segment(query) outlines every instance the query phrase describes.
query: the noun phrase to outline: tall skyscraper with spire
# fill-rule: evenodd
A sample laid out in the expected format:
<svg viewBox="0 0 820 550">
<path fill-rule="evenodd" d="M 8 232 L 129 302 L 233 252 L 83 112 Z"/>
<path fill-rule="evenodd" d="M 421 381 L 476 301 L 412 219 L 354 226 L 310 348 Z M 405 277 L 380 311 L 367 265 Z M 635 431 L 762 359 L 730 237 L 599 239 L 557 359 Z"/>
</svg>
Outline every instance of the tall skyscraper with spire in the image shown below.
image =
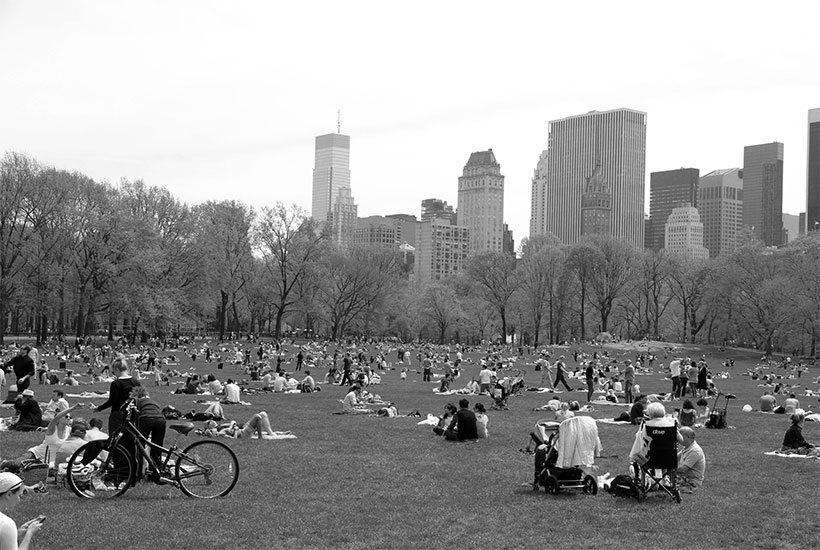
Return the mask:
<svg viewBox="0 0 820 550">
<path fill-rule="evenodd" d="M 598 160 L 591 175 L 588 179 L 582 196 L 581 215 L 581 236 L 592 235 L 609 235 L 611 224 L 611 206 L 612 196 L 609 184 L 602 176 L 600 163 Z"/>
<path fill-rule="evenodd" d="M 357 207 L 351 192 L 351 176 L 349 167 L 350 153 L 350 136 L 340 134 L 340 126 L 337 121 L 337 133 L 323 135 L 315 137 L 315 163 L 313 173 L 313 185 L 311 215 L 313 219 L 326 224 L 326 229 L 335 243 L 344 248 L 352 246 L 357 225 Z"/>
<path fill-rule="evenodd" d="M 503 213 L 504 209 L 504 177 L 500 172 L 500 166 L 495 157 L 493 150 L 473 152 L 464 167 L 462 176 L 458 178 L 458 204 L 456 213 L 459 226 L 468 228 L 470 233 L 470 252 L 492 251 L 499 252 L 503 251 L 504 233 Z"/>
<path fill-rule="evenodd" d="M 548 149 L 538 168 L 546 172 L 541 178 L 537 172 L 532 185 L 544 187 L 533 190 L 532 196 L 542 202 L 544 208 L 533 206 L 537 220 L 530 225 L 538 234 L 553 233 L 565 244 L 575 244 L 582 235 L 581 208 L 585 185 L 595 166 L 596 159 L 600 158 L 600 177 L 610 185 L 612 199 L 609 234 L 625 241 L 637 248 L 642 248 L 644 239 L 644 191 L 646 139 L 646 113 L 623 108 L 604 112 L 595 111 L 550 122 Z"/>
</svg>

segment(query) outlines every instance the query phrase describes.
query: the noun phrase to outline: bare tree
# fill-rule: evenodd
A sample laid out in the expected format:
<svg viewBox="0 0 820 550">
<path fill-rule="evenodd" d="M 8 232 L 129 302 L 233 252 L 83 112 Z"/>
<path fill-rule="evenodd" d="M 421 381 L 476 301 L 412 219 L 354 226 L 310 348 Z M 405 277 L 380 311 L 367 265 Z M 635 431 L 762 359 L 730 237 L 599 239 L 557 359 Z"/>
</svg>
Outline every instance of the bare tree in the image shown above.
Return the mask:
<svg viewBox="0 0 820 550">
<path fill-rule="evenodd" d="M 513 274 L 515 270 L 516 262 L 515 258 L 506 253 L 488 251 L 474 254 L 467 260 L 466 275 L 475 282 L 481 296 L 497 313 L 501 322 L 501 334 L 502 342 L 506 342 L 507 330 L 507 309 L 510 298 L 517 287 Z"/>
</svg>

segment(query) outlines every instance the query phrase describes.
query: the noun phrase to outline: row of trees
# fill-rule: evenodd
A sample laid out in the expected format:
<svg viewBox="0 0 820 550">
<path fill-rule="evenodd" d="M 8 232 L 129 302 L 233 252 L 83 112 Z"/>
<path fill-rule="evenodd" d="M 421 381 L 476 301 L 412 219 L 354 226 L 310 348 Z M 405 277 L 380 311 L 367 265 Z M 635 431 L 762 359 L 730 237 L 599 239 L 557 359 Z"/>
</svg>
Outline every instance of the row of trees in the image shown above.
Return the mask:
<svg viewBox="0 0 820 550">
<path fill-rule="evenodd" d="M 277 337 L 286 329 L 298 327 L 334 338 L 352 334 L 451 341 L 477 341 L 511 336 L 532 345 L 593 337 L 604 331 L 625 338 L 660 337 L 674 341 L 736 342 L 766 349 L 807 349 L 814 354 L 820 323 L 820 240 L 813 234 L 777 251 L 750 241 L 732 257 L 698 262 L 662 253 L 639 252 L 614 239 L 596 236 L 567 247 L 548 235 L 523 240 L 517 259 L 503 253 L 474 253 L 462 275 L 420 286 L 415 284 L 399 251 L 373 248 L 337 249 L 300 207 L 279 205 L 257 211 L 237 201 L 211 201 L 189 207 L 162 188 L 150 187 L 139 181 L 121 181 L 117 186 L 94 181 L 83 175 L 44 166 L 27 156 L 9 152 L 0 162 L 0 317 L 6 330 L 35 333 L 40 340 L 52 335 L 87 335 L 106 327 L 111 338 L 117 325 L 126 325 L 133 335 L 193 328 L 216 331 L 221 339 L 228 332 L 268 333 Z"/>
</svg>

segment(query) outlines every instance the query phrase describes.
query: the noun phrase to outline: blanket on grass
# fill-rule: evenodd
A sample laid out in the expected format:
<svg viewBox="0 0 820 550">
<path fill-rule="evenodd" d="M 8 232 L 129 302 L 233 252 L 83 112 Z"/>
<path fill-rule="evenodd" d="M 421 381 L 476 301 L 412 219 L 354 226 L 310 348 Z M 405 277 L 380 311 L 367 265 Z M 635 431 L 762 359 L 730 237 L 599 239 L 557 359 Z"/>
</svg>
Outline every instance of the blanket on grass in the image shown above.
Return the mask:
<svg viewBox="0 0 820 550">
<path fill-rule="evenodd" d="M 765 455 L 771 456 L 775 456 L 789 458 L 810 458 L 820 460 L 820 456 L 814 455 L 806 455 L 790 452 L 775 450 L 776 451 L 764 452 Z"/>
<path fill-rule="evenodd" d="M 269 434 L 263 434 L 263 439 L 266 440 L 296 439 L 298 437 L 290 432 L 275 431 L 273 435 Z M 258 439 L 258 434 L 253 434 L 250 439 Z"/>
</svg>

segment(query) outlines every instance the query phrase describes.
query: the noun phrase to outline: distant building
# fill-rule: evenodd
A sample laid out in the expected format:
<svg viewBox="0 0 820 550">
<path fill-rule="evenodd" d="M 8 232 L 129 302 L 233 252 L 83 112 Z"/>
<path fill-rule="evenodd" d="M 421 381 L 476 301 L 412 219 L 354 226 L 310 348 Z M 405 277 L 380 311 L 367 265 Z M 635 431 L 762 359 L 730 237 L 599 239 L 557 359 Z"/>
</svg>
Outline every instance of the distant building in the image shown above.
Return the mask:
<svg viewBox="0 0 820 550">
<path fill-rule="evenodd" d="M 452 224 L 455 223 L 455 215 L 456 215 L 452 206 L 447 204 L 447 202 L 436 198 L 432 198 L 422 200 L 421 205 L 421 221 L 427 221 L 436 218 L 445 219 Z"/>
<path fill-rule="evenodd" d="M 502 251 L 507 254 L 514 256 L 516 254 L 514 237 L 513 232 L 506 223 L 503 226 L 503 242 Z"/>
<path fill-rule="evenodd" d="M 752 234 L 767 246 L 779 246 L 783 241 L 782 211 L 784 147 L 781 142 L 771 143 L 744 147 L 743 190 L 743 225 L 751 230 Z"/>
<path fill-rule="evenodd" d="M 807 213 L 802 211 L 799 215 L 798 230 L 799 236 L 804 236 L 807 231 Z"/>
<path fill-rule="evenodd" d="M 354 244 L 358 246 L 363 246 L 398 250 L 400 244 L 399 231 L 397 228 L 397 220 L 390 219 L 380 216 L 370 216 L 363 218 L 358 218 L 354 239 Z"/>
<path fill-rule="evenodd" d="M 610 235 L 611 221 L 611 211 L 612 195 L 610 186 L 601 173 L 600 163 L 596 163 L 591 175 L 587 180 L 582 198 L 581 211 L 581 236 L 594 235 Z"/>
<path fill-rule="evenodd" d="M 685 204 L 672 210 L 665 225 L 665 249 L 671 254 L 682 256 L 691 259 L 709 259 L 709 252 L 703 245 L 704 228 L 699 216 L 697 209 L 689 204 Z"/>
<path fill-rule="evenodd" d="M 332 241 L 342 249 L 348 249 L 353 246 L 355 239 L 355 234 L 358 223 L 357 208 L 348 188 L 340 188 L 338 194 L 334 202 L 332 212 L 328 220 L 328 224 Z"/>
<path fill-rule="evenodd" d="M 468 228 L 471 240 L 470 247 L 472 252 L 491 251 L 501 252 L 503 248 L 504 178 L 500 171 L 500 166 L 495 157 L 493 150 L 473 152 L 463 170 L 463 174 L 458 179 L 458 203 L 457 214 L 459 226 Z"/>
<path fill-rule="evenodd" d="M 743 205 L 743 172 L 738 168 L 732 168 L 713 171 L 700 178 L 698 189 L 698 211 L 703 225 L 704 236 L 703 243 L 710 253 L 710 258 L 732 254 L 740 246 L 742 231 Z"/>
<path fill-rule="evenodd" d="M 808 115 L 807 167 L 807 205 L 805 227 L 807 231 L 820 231 L 820 108 L 809 110 Z"/>
<path fill-rule="evenodd" d="M 416 241 L 414 275 L 416 281 L 421 284 L 435 280 L 439 280 L 460 273 L 463 269 L 470 251 L 470 230 L 465 227 L 451 225 L 446 219 L 434 218 L 419 223 Z"/>
<path fill-rule="evenodd" d="M 782 217 L 783 229 L 784 233 L 783 244 L 790 242 L 798 238 L 800 233 L 799 230 L 799 222 L 800 218 L 799 215 L 791 215 L 783 212 Z"/>
<path fill-rule="evenodd" d="M 397 238 L 401 244 L 407 244 L 414 248 L 415 246 L 418 221 L 414 215 L 404 214 L 392 214 L 385 217 L 394 221 L 397 229 Z"/>
<path fill-rule="evenodd" d="M 311 217 L 320 222 L 327 221 L 341 189 L 351 190 L 351 176 L 349 168 L 350 152 L 350 137 L 342 134 L 329 134 L 315 137 L 315 161 L 313 173 L 313 180 Z"/>
<path fill-rule="evenodd" d="M 699 169 L 691 168 L 683 168 L 665 171 L 650 173 L 650 220 L 648 224 L 648 232 L 645 238 L 645 248 L 657 251 L 664 247 L 664 234 L 666 222 L 673 209 L 683 203 L 688 203 L 697 208 L 698 204 L 698 191 Z"/>
<path fill-rule="evenodd" d="M 639 250 L 644 244 L 644 203 L 646 139 L 646 114 L 629 109 L 618 109 L 604 112 L 596 111 L 549 122 L 549 148 L 540 158 L 532 182 L 531 235 L 553 233 L 563 244 L 574 244 L 580 239 L 582 232 L 582 198 L 586 182 L 598 160 L 602 177 L 609 185 L 612 197 L 609 234 L 627 242 Z"/>
</svg>

